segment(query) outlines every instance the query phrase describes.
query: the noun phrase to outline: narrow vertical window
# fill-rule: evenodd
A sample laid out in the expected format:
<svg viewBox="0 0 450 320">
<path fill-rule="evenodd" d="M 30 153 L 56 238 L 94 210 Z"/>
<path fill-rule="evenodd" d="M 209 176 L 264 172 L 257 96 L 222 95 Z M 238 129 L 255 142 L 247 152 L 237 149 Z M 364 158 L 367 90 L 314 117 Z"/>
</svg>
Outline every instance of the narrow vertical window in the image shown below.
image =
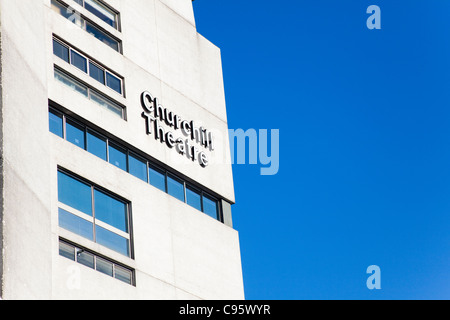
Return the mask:
<svg viewBox="0 0 450 320">
<path fill-rule="evenodd" d="M 76 52 L 72 50 L 71 51 L 71 64 L 73 65 L 84 72 L 87 73 L 87 59 Z"/>
<path fill-rule="evenodd" d="M 69 48 L 65 46 L 58 41 L 54 39 L 53 40 L 53 50 L 54 54 L 68 63 L 69 63 Z"/>
<path fill-rule="evenodd" d="M 201 197 L 201 196 L 200 192 L 189 186 L 187 186 L 186 191 L 186 203 L 191 206 L 195 208 L 200 211 L 202 210 Z"/>
<path fill-rule="evenodd" d="M 161 190 L 162 191 L 166 192 L 166 183 L 165 174 L 164 172 L 160 170 L 150 166 L 149 169 L 149 181 L 151 185 Z"/>
<path fill-rule="evenodd" d="M 147 162 L 142 159 L 132 154 L 129 154 L 129 158 L 128 162 L 129 166 L 129 173 L 142 180 L 146 182 L 147 182 Z"/>
<path fill-rule="evenodd" d="M 178 199 L 181 201 L 185 202 L 184 186 L 182 182 L 179 180 L 171 176 L 167 176 L 167 193 Z"/>
<path fill-rule="evenodd" d="M 207 196 L 203 196 L 203 212 L 211 217 L 215 219 L 218 219 L 218 208 L 217 201 Z"/>
<path fill-rule="evenodd" d="M 49 128 L 52 133 L 62 138 L 63 138 L 63 116 L 60 114 L 54 111 L 50 110 L 49 113 Z"/>
<path fill-rule="evenodd" d="M 106 138 L 104 138 L 97 134 L 89 130 L 87 132 L 87 151 L 96 156 L 106 161 L 107 159 L 107 145 Z"/>
<path fill-rule="evenodd" d="M 115 166 L 125 171 L 127 171 L 127 156 L 125 150 L 110 143 L 109 148 L 109 162 Z"/>
<path fill-rule="evenodd" d="M 66 137 L 67 141 L 68 141 L 81 148 L 81 149 L 85 149 L 85 131 L 84 127 L 72 121 L 68 120 L 66 124 Z"/>
</svg>

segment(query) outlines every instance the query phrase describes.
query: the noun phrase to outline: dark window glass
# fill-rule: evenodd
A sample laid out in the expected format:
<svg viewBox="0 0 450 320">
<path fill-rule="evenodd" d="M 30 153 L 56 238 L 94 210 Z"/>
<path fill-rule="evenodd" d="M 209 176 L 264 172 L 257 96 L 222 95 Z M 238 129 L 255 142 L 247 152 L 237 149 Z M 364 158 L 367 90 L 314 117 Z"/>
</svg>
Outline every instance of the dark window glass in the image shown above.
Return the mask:
<svg viewBox="0 0 450 320">
<path fill-rule="evenodd" d="M 71 51 L 71 64 L 75 66 L 84 72 L 87 73 L 87 59 L 76 52 L 72 50 Z"/>
<path fill-rule="evenodd" d="M 119 42 L 108 35 L 102 31 L 95 27 L 90 23 L 86 21 L 86 31 L 92 35 L 96 38 L 112 48 L 117 51 L 119 51 Z"/>
<path fill-rule="evenodd" d="M 85 128 L 69 120 L 66 124 L 66 137 L 67 141 L 68 141 L 83 149 L 85 149 Z"/>
<path fill-rule="evenodd" d="M 203 212 L 215 219 L 218 219 L 218 214 L 217 201 L 205 196 L 203 198 Z"/>
<path fill-rule="evenodd" d="M 127 156 L 124 150 L 120 148 L 110 144 L 109 147 L 109 162 L 114 165 L 125 171 L 127 171 Z"/>
<path fill-rule="evenodd" d="M 67 62 L 69 62 L 69 48 L 68 48 L 59 42 L 54 39 L 53 42 L 53 50 L 54 54 L 62 59 Z"/>
<path fill-rule="evenodd" d="M 110 262 L 103 259 L 97 257 L 96 260 L 96 270 L 100 272 L 110 276 L 113 277 L 113 264 Z"/>
<path fill-rule="evenodd" d="M 106 223 L 124 232 L 128 232 L 128 226 L 127 205 L 121 201 L 117 200 L 106 194 L 100 191 L 96 190 L 94 192 L 95 214 L 96 219 Z"/>
<path fill-rule="evenodd" d="M 69 259 L 73 261 L 75 261 L 75 248 L 72 246 L 63 242 L 60 242 L 59 245 L 59 255 Z"/>
<path fill-rule="evenodd" d="M 83 183 L 78 180 L 71 177 L 62 172 L 58 172 L 58 200 L 63 203 L 77 210 L 92 216 L 92 200 L 91 187 L 88 185 Z"/>
<path fill-rule="evenodd" d="M 49 111 L 49 126 L 50 132 L 62 138 L 63 138 L 63 119 L 62 115 L 59 114 L 52 111 Z"/>
<path fill-rule="evenodd" d="M 146 162 L 142 160 L 138 157 L 136 157 L 131 154 L 129 156 L 129 173 L 142 180 L 146 182 L 147 182 L 147 166 Z"/>
<path fill-rule="evenodd" d="M 106 72 L 106 82 L 107 86 L 114 90 L 120 94 L 122 94 L 122 87 L 120 79 L 113 75 L 108 72 Z"/>
<path fill-rule="evenodd" d="M 115 268 L 115 278 L 126 283 L 131 285 L 132 283 L 132 273 L 131 271 L 124 268 L 120 267 L 116 265 Z"/>
<path fill-rule="evenodd" d="M 94 255 L 81 249 L 77 249 L 77 262 L 81 264 L 90 268 L 94 269 L 95 266 L 94 261 Z"/>
<path fill-rule="evenodd" d="M 186 203 L 200 211 L 202 210 L 201 205 L 201 196 L 199 192 L 190 187 L 187 187 L 186 190 Z"/>
<path fill-rule="evenodd" d="M 101 137 L 98 135 L 92 132 L 88 131 L 87 134 L 87 151 L 106 161 L 107 159 L 107 146 L 106 139 Z"/>
<path fill-rule="evenodd" d="M 155 168 L 149 167 L 149 181 L 151 185 L 165 192 L 166 192 L 166 185 L 165 176 L 164 172 L 161 171 Z"/>
<path fill-rule="evenodd" d="M 174 197 L 184 202 L 185 200 L 184 189 L 184 185 L 178 180 L 169 176 L 167 178 L 167 192 Z"/>
<path fill-rule="evenodd" d="M 122 254 L 129 257 L 129 243 L 128 239 L 122 237 L 110 231 L 96 225 L 96 235 L 97 243 Z"/>
<path fill-rule="evenodd" d="M 89 72 L 91 77 L 103 84 L 105 84 L 105 71 L 101 68 L 91 62 L 90 61 L 89 68 Z"/>
<path fill-rule="evenodd" d="M 59 208 L 59 226 L 62 228 L 79 235 L 83 237 L 92 241 L 94 240 L 93 233 L 93 224 L 90 222 Z"/>
</svg>

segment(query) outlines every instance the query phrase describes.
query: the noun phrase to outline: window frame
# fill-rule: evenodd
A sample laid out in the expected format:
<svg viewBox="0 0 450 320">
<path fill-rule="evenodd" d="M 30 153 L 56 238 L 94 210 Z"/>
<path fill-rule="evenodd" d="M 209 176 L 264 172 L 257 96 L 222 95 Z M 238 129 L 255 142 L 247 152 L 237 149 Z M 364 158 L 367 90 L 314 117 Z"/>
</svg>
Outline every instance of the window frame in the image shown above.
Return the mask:
<svg viewBox="0 0 450 320">
<path fill-rule="evenodd" d="M 103 274 L 105 274 L 97 269 L 97 259 L 100 259 L 112 264 L 113 268 L 113 275 L 110 277 L 132 286 L 136 286 L 136 279 L 135 270 L 123 264 L 104 256 L 97 253 L 87 248 L 81 246 L 67 239 L 59 237 L 58 252 L 59 256 L 83 265 L 90 269 L 97 271 Z M 84 252 L 88 254 L 93 256 L 93 267 L 88 266 L 78 261 L 79 254 Z M 116 268 L 129 272 L 130 276 L 130 282 L 126 282 L 116 277 Z M 73 250 L 73 256 L 68 257 L 65 255 L 61 254 L 61 245 L 68 247 Z"/>
<path fill-rule="evenodd" d="M 125 93 L 124 78 L 113 71 L 74 47 L 66 42 L 55 35 L 53 35 L 53 42 L 57 42 L 58 44 L 67 48 L 69 53 L 68 61 L 66 61 L 54 53 L 55 56 L 86 74 L 91 78 L 102 84 L 110 90 L 124 97 L 125 97 Z M 72 63 L 72 52 L 79 55 L 84 58 L 85 58 L 87 62 L 86 71 L 82 70 Z M 107 76 L 108 74 L 119 81 L 120 92 L 114 89 L 108 85 Z M 103 75 L 103 83 L 96 78 L 91 75 L 91 64 L 102 71 Z"/>
<path fill-rule="evenodd" d="M 51 0 L 50 4 L 51 8 L 55 13 L 59 13 L 59 15 L 77 25 L 86 32 L 112 49 L 118 53 L 123 54 L 122 40 L 119 39 L 103 28 L 89 19 L 88 19 L 83 15 L 76 10 L 71 7 L 64 2 L 60 0 Z M 87 26 L 88 24 L 95 29 L 97 29 L 101 34 L 105 36 L 117 44 L 117 49 L 111 46 L 100 39 L 90 32 L 88 30 Z M 64 15 L 61 11 L 57 12 L 54 8 L 54 6 L 61 8 L 65 8 L 67 12 L 67 10 L 72 9 L 72 15 L 68 16 Z M 69 18 L 75 15 L 76 18 L 75 21 L 71 21 Z M 102 20 L 102 22 L 107 23 Z"/>
<path fill-rule="evenodd" d="M 86 239 L 108 249 L 131 259 L 134 259 L 133 229 L 131 214 L 131 202 L 106 189 L 83 178 L 63 168 L 58 166 L 57 174 L 61 173 L 79 182 L 90 186 L 91 192 L 90 196 L 91 198 L 92 216 L 91 216 L 68 205 L 57 199 L 58 208 L 86 221 L 92 223 L 93 231 L 93 240 Z M 95 192 L 96 190 L 124 204 L 126 209 L 126 219 L 128 228 L 128 232 L 125 232 L 103 221 L 96 219 L 95 198 Z M 100 227 L 121 237 L 128 241 L 128 255 L 103 245 L 97 242 L 97 237 L 96 226 Z M 58 184 L 58 194 L 59 192 L 59 186 Z M 69 232 L 73 232 L 68 230 Z"/>
</svg>

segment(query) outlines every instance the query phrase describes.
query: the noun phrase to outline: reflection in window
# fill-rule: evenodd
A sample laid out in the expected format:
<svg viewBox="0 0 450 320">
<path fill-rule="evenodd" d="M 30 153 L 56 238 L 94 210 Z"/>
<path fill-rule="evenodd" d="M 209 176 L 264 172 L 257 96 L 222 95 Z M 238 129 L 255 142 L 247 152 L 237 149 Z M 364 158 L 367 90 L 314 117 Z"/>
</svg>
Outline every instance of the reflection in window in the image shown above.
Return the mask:
<svg viewBox="0 0 450 320">
<path fill-rule="evenodd" d="M 76 52 L 72 50 L 71 51 L 71 64 L 73 65 L 82 71 L 86 73 L 87 73 L 87 59 Z"/>
</svg>

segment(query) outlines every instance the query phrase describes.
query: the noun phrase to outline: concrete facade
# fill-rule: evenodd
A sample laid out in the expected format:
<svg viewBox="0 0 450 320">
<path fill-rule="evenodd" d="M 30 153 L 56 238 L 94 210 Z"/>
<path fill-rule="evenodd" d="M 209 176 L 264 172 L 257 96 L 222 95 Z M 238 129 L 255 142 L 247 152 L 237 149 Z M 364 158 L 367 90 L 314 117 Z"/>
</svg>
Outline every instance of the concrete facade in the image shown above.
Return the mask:
<svg viewBox="0 0 450 320">
<path fill-rule="evenodd" d="M 51 9 L 51 0 L 0 0 L 1 64 L 0 118 L 1 122 L 1 220 L 0 296 L 4 299 L 244 299 L 244 294 L 238 232 L 231 227 L 230 206 L 235 200 L 227 130 L 227 123 L 220 50 L 196 32 L 192 0 L 108 0 L 104 2 L 120 13 L 121 31 L 109 26 L 73 0 L 62 1 L 121 41 L 123 53 L 117 52 Z M 48 106 L 49 101 L 109 134 L 218 197 L 224 203 L 225 223 L 216 220 L 49 132 Z M 132 241 L 134 256 L 129 258 L 59 227 L 57 169 L 64 168 L 129 201 L 132 209 Z M 204 168 L 146 133 L 140 97 L 143 91 L 149 91 L 166 108 L 185 119 L 193 120 L 215 132 L 215 151 L 207 151 L 210 164 Z M 119 95 L 53 54 L 52 40 L 55 35 L 87 56 L 101 63 L 124 79 L 125 95 Z M 136 285 L 129 285 L 78 264 L 59 255 L 59 238 L 68 239 L 77 245 L 133 269 Z M 54 79 L 55 66 L 68 72 L 93 89 L 105 94 L 127 108 L 125 121 Z"/>
</svg>

